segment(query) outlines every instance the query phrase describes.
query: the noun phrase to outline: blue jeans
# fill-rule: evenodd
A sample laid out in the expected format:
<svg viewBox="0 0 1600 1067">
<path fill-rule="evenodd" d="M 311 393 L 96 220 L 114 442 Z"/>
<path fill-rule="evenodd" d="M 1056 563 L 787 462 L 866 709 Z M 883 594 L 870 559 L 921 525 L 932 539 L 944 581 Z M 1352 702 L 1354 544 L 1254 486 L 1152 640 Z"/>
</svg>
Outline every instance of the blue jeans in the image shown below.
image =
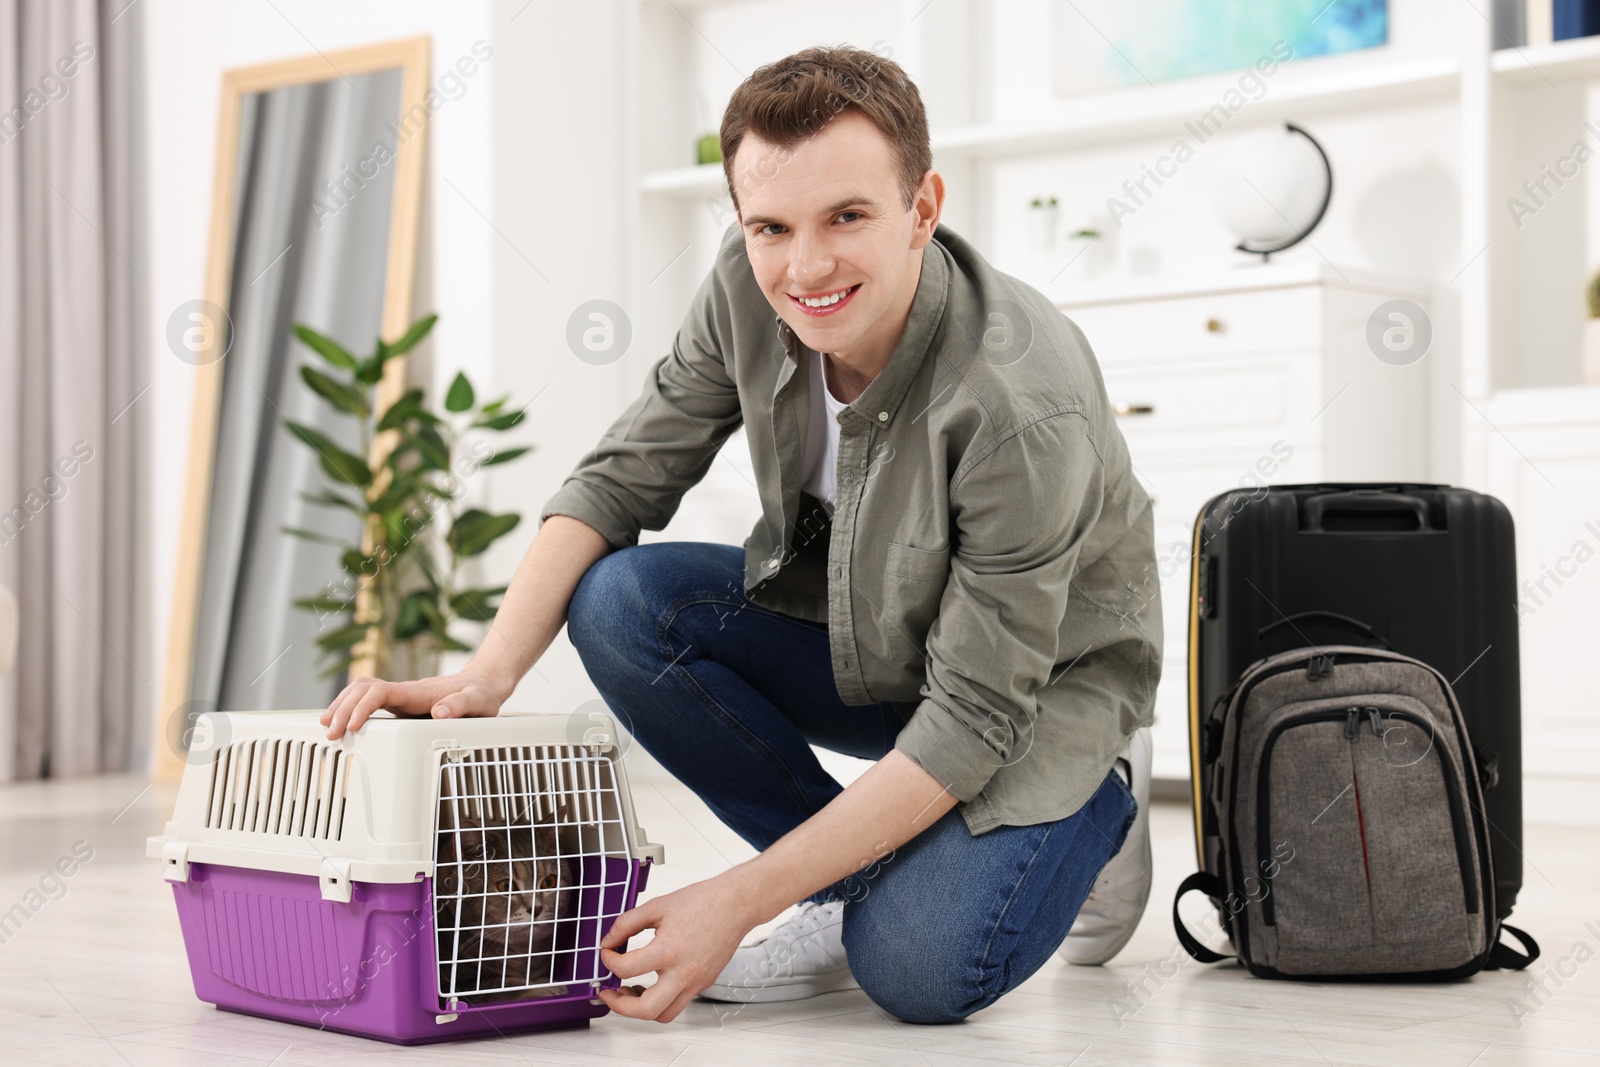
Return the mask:
<svg viewBox="0 0 1600 1067">
<path fill-rule="evenodd" d="M 843 788 L 819 763 L 810 744 L 871 760 L 887 754 L 902 723 L 890 702 L 855 707 L 842 703 L 834 685 L 826 626 L 757 607 L 743 598 L 743 548 L 718 543 L 660 542 L 617 550 L 594 563 L 575 590 L 568 614 L 569 636 L 605 702 L 636 740 L 749 844 L 761 851 L 825 806 Z M 867 995 L 888 1013 L 907 1022 L 955 1022 L 989 1005 L 1037 971 L 1062 943 L 1097 876 L 1123 842 L 1135 815 L 1135 801 L 1114 771 L 1078 813 L 1051 823 L 999 827 L 973 837 L 955 808 L 880 861 L 817 892 L 810 900 L 844 899 L 843 939 L 851 971 Z"/>
</svg>

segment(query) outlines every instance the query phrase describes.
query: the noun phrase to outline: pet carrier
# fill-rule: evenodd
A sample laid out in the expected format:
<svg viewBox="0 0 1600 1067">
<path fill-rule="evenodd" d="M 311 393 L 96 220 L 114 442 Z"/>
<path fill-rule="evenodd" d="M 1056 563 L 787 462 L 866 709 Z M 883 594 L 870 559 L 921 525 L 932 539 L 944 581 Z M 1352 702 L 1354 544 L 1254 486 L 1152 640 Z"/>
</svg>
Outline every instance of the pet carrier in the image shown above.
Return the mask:
<svg viewBox="0 0 1600 1067">
<path fill-rule="evenodd" d="M 375 718 L 335 743 L 328 741 L 317 711 L 210 713 L 196 721 L 196 735 L 220 740 L 209 757 L 190 757 L 166 832 L 148 840 L 147 855 L 159 858 L 173 887 L 197 996 L 221 1008 L 405 1044 L 581 1024 L 608 1011 L 595 993 L 620 983 L 600 961 L 597 943 L 618 915 L 633 906 L 662 850 L 637 827 L 612 723 L 603 716 L 589 716 L 576 738 L 566 717 L 524 716 L 441 721 Z"/>
</svg>

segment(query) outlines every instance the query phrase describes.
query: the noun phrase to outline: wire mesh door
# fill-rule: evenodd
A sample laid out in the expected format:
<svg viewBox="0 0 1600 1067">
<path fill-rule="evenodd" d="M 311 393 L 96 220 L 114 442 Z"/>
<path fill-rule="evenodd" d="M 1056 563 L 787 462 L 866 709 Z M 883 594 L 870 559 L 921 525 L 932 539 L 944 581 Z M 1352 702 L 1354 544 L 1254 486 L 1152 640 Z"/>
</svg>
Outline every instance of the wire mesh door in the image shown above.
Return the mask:
<svg viewBox="0 0 1600 1067">
<path fill-rule="evenodd" d="M 591 988 L 611 975 L 599 960 L 598 939 L 620 912 L 634 869 L 622 806 L 610 758 L 575 744 L 451 751 L 442 756 L 439 771 L 433 894 L 439 968 L 439 994 L 443 1005 L 572 995 L 592 996 Z"/>
</svg>

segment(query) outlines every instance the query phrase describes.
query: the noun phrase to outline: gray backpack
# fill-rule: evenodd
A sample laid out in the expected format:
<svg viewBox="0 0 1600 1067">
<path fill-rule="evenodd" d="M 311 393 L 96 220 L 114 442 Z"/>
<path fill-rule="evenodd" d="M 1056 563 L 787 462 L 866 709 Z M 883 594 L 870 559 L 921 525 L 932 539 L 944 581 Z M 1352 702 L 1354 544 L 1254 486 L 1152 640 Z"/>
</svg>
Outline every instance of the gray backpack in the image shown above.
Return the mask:
<svg viewBox="0 0 1600 1067">
<path fill-rule="evenodd" d="M 1292 650 L 1260 661 L 1245 671 L 1226 699 L 1209 795 L 1221 839 L 1221 870 L 1193 874 L 1178 890 L 1177 899 L 1198 888 L 1212 898 L 1241 963 L 1260 978 L 1438 979 L 1464 977 L 1483 969 L 1527 967 L 1538 955 L 1538 947 L 1524 932 L 1498 922 L 1482 790 L 1492 784 L 1492 767 L 1481 768 L 1451 686 L 1438 671 L 1419 660 L 1384 649 L 1340 645 Z M 1228 958 L 1207 948 L 1184 924 L 1174 900 L 1173 919 L 1180 941 L 1193 958 L 1208 963 Z M 1525 955 L 1498 941 L 1503 928 L 1527 946 Z"/>
</svg>

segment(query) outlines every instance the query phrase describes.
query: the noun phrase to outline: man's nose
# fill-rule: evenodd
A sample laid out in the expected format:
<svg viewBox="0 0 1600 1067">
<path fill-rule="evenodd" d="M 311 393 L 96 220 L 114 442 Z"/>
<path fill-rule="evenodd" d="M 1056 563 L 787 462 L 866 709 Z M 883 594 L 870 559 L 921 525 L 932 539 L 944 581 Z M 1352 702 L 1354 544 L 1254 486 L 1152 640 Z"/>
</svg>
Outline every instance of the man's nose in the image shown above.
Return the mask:
<svg viewBox="0 0 1600 1067">
<path fill-rule="evenodd" d="M 829 242 L 814 235 L 798 236 L 791 246 L 789 275 L 797 290 L 802 293 L 814 292 L 813 286 L 823 282 L 833 274 L 836 266 L 836 259 Z"/>
</svg>

